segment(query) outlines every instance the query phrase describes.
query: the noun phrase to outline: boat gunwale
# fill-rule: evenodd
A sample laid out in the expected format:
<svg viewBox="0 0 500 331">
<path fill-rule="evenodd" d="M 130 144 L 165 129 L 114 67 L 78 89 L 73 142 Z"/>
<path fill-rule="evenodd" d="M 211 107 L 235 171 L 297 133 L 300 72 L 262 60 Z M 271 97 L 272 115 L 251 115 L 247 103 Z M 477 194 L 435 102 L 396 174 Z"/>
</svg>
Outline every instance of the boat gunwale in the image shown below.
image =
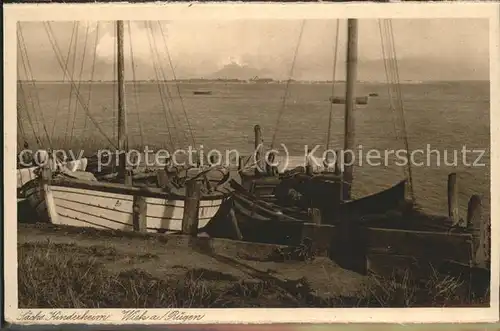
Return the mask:
<svg viewBox="0 0 500 331">
<path fill-rule="evenodd" d="M 83 189 L 93 191 L 100 191 L 109 193 L 122 194 L 134 196 L 139 196 L 172 200 L 185 200 L 187 196 L 170 192 L 166 192 L 159 188 L 133 186 L 117 183 L 111 183 L 95 181 L 87 181 L 75 179 L 53 179 L 49 185 L 54 186 Z M 213 193 L 201 195 L 200 200 L 216 200 L 223 199 L 227 194 L 218 191 Z"/>
</svg>

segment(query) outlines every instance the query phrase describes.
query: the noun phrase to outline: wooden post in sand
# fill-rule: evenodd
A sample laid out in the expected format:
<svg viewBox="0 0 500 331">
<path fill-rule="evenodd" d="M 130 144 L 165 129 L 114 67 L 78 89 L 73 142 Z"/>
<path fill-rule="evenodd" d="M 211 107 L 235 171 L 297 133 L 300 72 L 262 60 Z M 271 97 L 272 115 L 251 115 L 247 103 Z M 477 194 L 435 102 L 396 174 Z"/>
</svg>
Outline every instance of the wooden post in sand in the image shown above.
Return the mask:
<svg viewBox="0 0 500 331">
<path fill-rule="evenodd" d="M 454 226 L 459 222 L 459 211 L 458 194 L 457 173 L 450 173 L 448 177 L 448 215 Z"/>
<path fill-rule="evenodd" d="M 334 174 L 340 176 L 342 171 L 341 170 L 341 162 L 340 158 L 341 156 L 340 151 L 336 151 L 335 154 Z"/>
<path fill-rule="evenodd" d="M 314 174 L 314 170 L 312 165 L 308 163 L 307 163 L 305 167 L 305 173 L 310 176 L 313 176 Z"/>
<path fill-rule="evenodd" d="M 168 187 L 168 183 L 169 181 L 166 167 L 163 169 L 161 169 L 156 172 L 157 176 L 157 181 L 159 188 L 164 189 L 164 190 Z"/>
<path fill-rule="evenodd" d="M 47 208 L 47 215 L 44 215 L 48 218 L 45 220 L 53 223 L 58 224 L 59 223 L 58 219 L 58 215 L 54 199 L 53 194 L 50 188 L 50 185 L 52 181 L 52 169 L 51 165 L 52 161 L 52 155 L 47 155 L 47 159 L 40 167 L 41 172 L 40 176 L 41 178 L 40 183 L 42 192 L 44 196 L 45 201 Z M 55 165 L 55 159 L 54 162 Z"/>
<path fill-rule="evenodd" d="M 201 182 L 195 180 L 187 181 L 186 188 L 186 195 L 184 205 L 184 212 L 182 222 L 182 233 L 195 237 L 197 236 L 198 231 L 199 219 L 198 215 L 199 211 L 199 206 L 201 195 Z"/>
<path fill-rule="evenodd" d="M 472 195 L 468 203 L 467 220 L 467 225 L 473 237 L 473 263 L 477 266 L 482 267 L 486 267 L 489 257 L 489 234 L 488 227 L 482 216 L 482 206 L 481 197 L 478 195 Z"/>
<path fill-rule="evenodd" d="M 261 128 L 259 125 L 255 125 L 254 128 L 254 135 L 255 133 L 254 142 L 255 162 L 256 162 L 255 167 L 255 174 L 258 175 L 261 169 L 259 169 L 261 162 L 261 156 L 262 158 L 261 152 L 262 136 Z"/>
<path fill-rule="evenodd" d="M 230 211 L 230 221 L 234 231 L 237 240 L 242 240 L 243 238 L 241 231 L 238 224 L 237 218 L 236 216 L 233 208 L 231 208 Z"/>
<path fill-rule="evenodd" d="M 321 214 L 320 210 L 316 208 L 313 208 L 309 209 L 309 215 L 311 219 L 312 223 L 319 225 L 322 223 Z"/>
<path fill-rule="evenodd" d="M 52 168 L 51 170 L 50 162 L 48 162 L 48 163 L 40 167 L 41 173 L 42 184 L 50 184 L 50 183 L 52 180 Z"/>
<path fill-rule="evenodd" d="M 132 186 L 133 184 L 133 175 L 131 170 L 126 170 L 125 173 L 124 184 L 127 185 Z"/>
<path fill-rule="evenodd" d="M 140 195 L 134 195 L 133 200 L 133 230 L 137 232 L 147 232 L 147 207 L 146 198 Z"/>
</svg>

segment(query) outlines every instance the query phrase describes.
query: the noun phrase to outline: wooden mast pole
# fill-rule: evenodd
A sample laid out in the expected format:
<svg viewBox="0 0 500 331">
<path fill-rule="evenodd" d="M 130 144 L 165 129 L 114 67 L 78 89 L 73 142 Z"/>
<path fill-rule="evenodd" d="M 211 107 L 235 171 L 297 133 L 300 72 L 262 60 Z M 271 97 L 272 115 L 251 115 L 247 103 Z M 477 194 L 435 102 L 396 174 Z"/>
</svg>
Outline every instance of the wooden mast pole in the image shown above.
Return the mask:
<svg viewBox="0 0 500 331">
<path fill-rule="evenodd" d="M 127 121 L 125 99 L 125 88 L 124 65 L 124 28 L 123 21 L 119 20 L 116 24 L 117 32 L 117 70 L 118 92 L 118 139 L 119 159 L 118 174 L 119 178 L 125 180 L 126 183 L 128 180 L 126 165 L 126 152 L 128 148 L 127 143 Z"/>
<path fill-rule="evenodd" d="M 353 112 L 355 108 L 355 85 L 357 78 L 357 55 L 358 51 L 357 47 L 358 41 L 358 24 L 357 19 L 348 19 L 347 26 L 347 41 L 346 74 L 346 87 L 345 110 L 344 144 L 344 151 L 354 151 L 354 121 Z M 349 200 L 351 197 L 351 189 L 353 178 L 353 162 L 351 153 L 344 153 L 344 182 L 343 199 Z"/>
</svg>

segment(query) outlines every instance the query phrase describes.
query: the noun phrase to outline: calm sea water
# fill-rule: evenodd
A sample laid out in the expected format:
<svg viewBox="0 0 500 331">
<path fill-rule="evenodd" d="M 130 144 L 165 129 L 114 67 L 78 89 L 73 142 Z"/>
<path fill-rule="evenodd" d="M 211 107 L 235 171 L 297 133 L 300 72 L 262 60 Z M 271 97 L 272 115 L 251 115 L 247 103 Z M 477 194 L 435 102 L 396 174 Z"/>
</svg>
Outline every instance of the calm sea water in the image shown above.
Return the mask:
<svg viewBox="0 0 500 331">
<path fill-rule="evenodd" d="M 320 152 L 326 144 L 330 106 L 328 99 L 332 94 L 332 84 L 290 84 L 284 107 L 285 84 L 247 84 L 227 83 L 166 85 L 161 92 L 172 97 L 160 99 L 159 85 L 152 83 L 130 84 L 126 86 L 126 97 L 130 143 L 169 148 L 172 143 L 178 148 L 192 144 L 185 113 L 194 136 L 196 148 L 202 145 L 207 152 L 210 148 L 237 149 L 243 153 L 251 153 L 253 146 L 253 125 L 261 125 L 265 141 L 269 143 L 276 131 L 275 147 L 284 142 L 292 155 L 304 155 L 304 145 L 321 145 Z M 436 156 L 432 156 L 430 166 L 412 166 L 414 190 L 419 204 L 427 211 L 446 214 L 446 184 L 448 172 L 459 172 L 460 200 L 463 218 L 470 194 L 480 194 L 484 196 L 485 211 L 489 214 L 490 195 L 489 166 L 490 133 L 489 114 L 489 82 L 450 82 L 427 84 L 403 84 L 402 89 L 407 131 L 410 149 L 427 149 L 427 145 L 441 153 L 441 166 L 437 165 Z M 18 102 L 24 109 L 28 109 L 35 130 L 43 138 L 45 129 L 52 138 L 54 148 L 70 145 L 74 148 L 81 148 L 84 141 L 93 141 L 93 146 L 110 146 L 92 123 L 86 119 L 85 112 L 77 103 L 74 95 L 70 98 L 70 86 L 66 84 L 23 84 L 23 88 L 18 90 Z M 357 95 L 379 93 L 378 97 L 371 98 L 368 105 L 359 107 L 355 112 L 356 144 L 363 146 L 363 150 L 376 149 L 383 150 L 404 148 L 403 142 L 396 133 L 386 85 L 366 83 L 357 85 Z M 109 137 L 116 137 L 116 86 L 112 84 L 82 84 L 80 88 L 80 95 L 92 115 Z M 404 168 L 395 165 L 393 159 L 388 166 L 375 166 L 363 165 L 355 169 L 354 194 L 363 195 L 376 192 L 393 184 L 404 177 Z M 343 105 L 334 105 L 330 148 L 341 148 L 343 139 Z M 461 148 L 487 150 L 481 161 L 487 167 L 468 167 L 462 164 Z M 32 136 L 33 130 L 25 110 L 19 113 L 27 136 Z M 443 165 L 444 150 L 448 150 L 448 161 L 453 161 L 453 150 L 458 150 L 458 167 Z M 211 90 L 213 95 L 192 95 L 195 90 Z M 335 84 L 334 95 L 342 95 L 344 88 L 341 84 Z M 276 125 L 278 114 L 282 111 L 280 125 Z M 473 162 L 476 154 L 471 154 L 467 162 Z M 417 156 L 417 161 L 426 161 L 425 157 Z"/>
</svg>

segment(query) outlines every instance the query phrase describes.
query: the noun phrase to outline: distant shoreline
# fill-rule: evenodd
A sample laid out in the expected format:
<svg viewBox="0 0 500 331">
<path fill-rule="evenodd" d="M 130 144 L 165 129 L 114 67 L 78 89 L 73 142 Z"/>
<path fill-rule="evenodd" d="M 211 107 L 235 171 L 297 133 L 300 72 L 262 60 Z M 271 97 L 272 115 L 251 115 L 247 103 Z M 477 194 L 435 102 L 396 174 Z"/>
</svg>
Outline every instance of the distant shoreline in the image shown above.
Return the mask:
<svg viewBox="0 0 500 331">
<path fill-rule="evenodd" d="M 164 83 L 200 84 L 207 84 L 220 83 L 225 84 L 229 83 L 236 84 L 285 84 L 289 82 L 286 80 L 257 80 L 217 79 L 189 79 L 187 80 L 135 80 L 137 81 L 129 80 L 124 81 L 127 83 L 150 84 L 155 84 L 159 82 Z M 400 84 L 428 84 L 451 83 L 482 83 L 491 82 L 488 80 L 430 80 L 426 81 L 401 81 Z M 58 84 L 68 84 L 68 81 L 54 80 L 18 80 L 18 83 Z M 291 80 L 290 83 L 295 84 L 332 84 L 334 81 L 315 81 L 295 80 Z M 118 81 L 92 81 L 86 80 L 77 82 L 81 83 L 108 84 L 113 84 Z M 358 81 L 358 83 L 375 84 L 386 84 L 386 81 Z M 342 79 L 334 82 L 337 83 L 346 83 Z"/>
</svg>

